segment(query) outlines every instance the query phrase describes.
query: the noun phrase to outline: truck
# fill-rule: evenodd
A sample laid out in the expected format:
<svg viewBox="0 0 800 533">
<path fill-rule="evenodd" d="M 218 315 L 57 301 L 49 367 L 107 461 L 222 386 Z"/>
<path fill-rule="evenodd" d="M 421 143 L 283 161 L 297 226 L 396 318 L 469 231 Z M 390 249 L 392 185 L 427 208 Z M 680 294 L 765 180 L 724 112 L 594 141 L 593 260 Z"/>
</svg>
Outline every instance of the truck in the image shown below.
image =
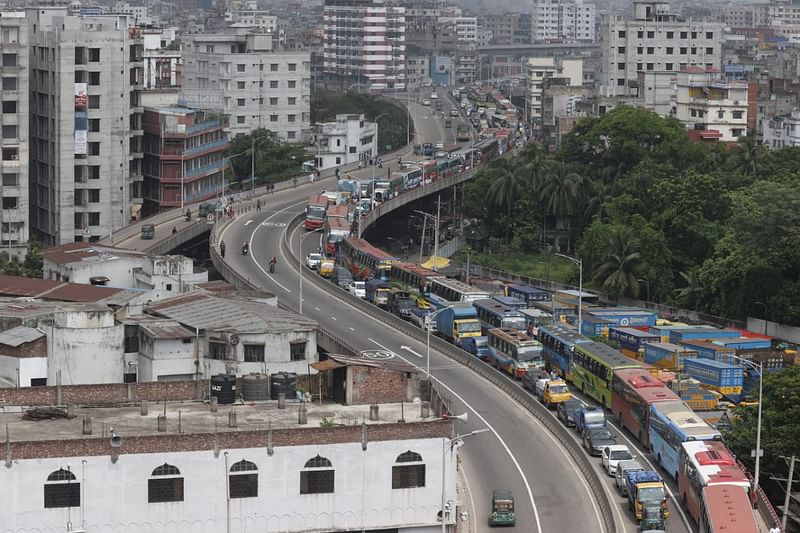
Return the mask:
<svg viewBox="0 0 800 533">
<path fill-rule="evenodd" d="M 477 311 L 471 304 L 456 304 L 449 307 L 443 308 L 436 316 L 435 320 L 438 334 L 452 343 L 460 347 L 464 339 L 472 337 L 477 337 L 481 336 L 481 324 L 477 317 Z"/>
<path fill-rule="evenodd" d="M 482 336 L 478 337 L 470 337 L 463 339 L 461 348 L 484 361 L 489 357 L 488 338 L 487 336 Z"/>
<path fill-rule="evenodd" d="M 430 157 L 433 156 L 434 150 L 433 144 L 431 143 L 424 143 L 422 146 L 422 155 L 426 157 Z"/>
<path fill-rule="evenodd" d="M 499 526 L 515 526 L 516 520 L 514 509 L 514 500 L 511 490 L 493 490 L 492 497 L 491 513 L 488 518 L 488 524 L 490 527 Z"/>
<path fill-rule="evenodd" d="M 734 403 L 738 403 L 742 398 L 744 374 L 742 366 L 727 363 L 715 360 L 698 358 L 684 360 L 684 370 L 687 375 L 699 381 L 703 388 L 719 392 Z"/>
<path fill-rule="evenodd" d="M 461 124 L 457 126 L 456 133 L 456 141 L 461 142 L 470 141 L 470 135 L 469 126 Z"/>
<path fill-rule="evenodd" d="M 305 211 L 304 229 L 311 230 L 321 228 L 325 222 L 327 209 L 329 202 L 327 196 L 315 194 L 309 197 L 308 204 Z"/>
<path fill-rule="evenodd" d="M 389 306 L 391 312 L 396 315 L 406 320 L 410 320 L 411 310 L 416 306 L 415 301 L 410 293 L 406 291 L 394 291 L 391 295 Z"/>
<path fill-rule="evenodd" d="M 408 320 L 419 327 L 424 330 L 426 329 L 427 319 L 428 315 L 430 315 L 431 309 L 411 308 Z M 435 333 L 436 324 L 434 319 L 431 323 L 431 332 Z"/>
<path fill-rule="evenodd" d="M 668 519 L 669 515 L 666 487 L 660 475 L 654 471 L 631 471 L 626 474 L 626 486 L 629 509 L 633 512 L 637 522 L 642 522 L 645 513 L 644 510 L 646 506 L 654 504 L 660 506 L 663 512 L 663 518 Z"/>
<path fill-rule="evenodd" d="M 388 309 L 389 302 L 392 291 L 390 285 L 385 281 L 378 279 L 371 279 L 366 281 L 366 300 L 382 308 Z"/>
<path fill-rule="evenodd" d="M 551 408 L 562 402 L 566 401 L 572 398 L 572 396 L 567 387 L 566 382 L 560 379 L 551 379 L 545 384 L 542 399 L 543 402 L 547 408 Z"/>
</svg>

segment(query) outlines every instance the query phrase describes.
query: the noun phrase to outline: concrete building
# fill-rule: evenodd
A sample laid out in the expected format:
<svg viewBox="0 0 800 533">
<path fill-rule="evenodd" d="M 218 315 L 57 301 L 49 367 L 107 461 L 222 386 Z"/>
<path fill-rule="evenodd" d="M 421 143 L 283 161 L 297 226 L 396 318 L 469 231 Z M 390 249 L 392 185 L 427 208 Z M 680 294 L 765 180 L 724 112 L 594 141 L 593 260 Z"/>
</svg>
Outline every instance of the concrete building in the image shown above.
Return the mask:
<svg viewBox="0 0 800 533">
<path fill-rule="evenodd" d="M 145 216 L 176 207 L 183 208 L 185 204 L 209 199 L 221 195 L 224 185 L 223 174 L 226 161 L 225 154 L 230 145 L 226 129 L 228 125 L 227 118 L 184 107 L 145 108 L 143 119 L 145 157 L 143 166 L 144 180 L 143 196 L 144 200 L 143 212 Z"/>
<path fill-rule="evenodd" d="M 481 48 L 486 47 L 491 45 L 494 39 L 492 30 L 485 28 L 479 27 L 476 34 L 476 47 Z"/>
<path fill-rule="evenodd" d="M 800 111 L 793 111 L 789 114 L 775 117 L 771 119 L 763 130 L 763 145 L 769 148 L 781 148 L 791 146 L 800 146 Z"/>
<path fill-rule="evenodd" d="M 533 42 L 569 42 L 580 41 L 593 42 L 595 38 L 595 27 L 596 19 L 594 3 L 586 2 L 579 0 L 544 0 L 534 3 L 531 22 Z"/>
<path fill-rule="evenodd" d="M 268 129 L 286 142 L 301 142 L 306 138 L 310 128 L 310 95 L 311 79 L 310 52 L 280 50 L 271 35 L 247 33 L 242 29 L 235 33 L 188 35 L 183 39 L 183 96 L 190 107 L 224 113 L 230 117 L 229 130 L 232 136 L 249 133 L 258 128 Z"/>
<path fill-rule="evenodd" d="M 176 49 L 175 37 L 177 31 L 173 28 L 169 29 L 142 30 L 143 44 L 143 65 L 144 89 L 149 90 L 179 87 L 181 56 L 181 51 Z"/>
<path fill-rule="evenodd" d="M 515 19 L 516 15 L 512 14 L 487 14 L 481 18 L 481 27 L 491 32 L 492 36 L 492 45 L 497 45 L 512 44 L 514 32 L 516 25 Z"/>
<path fill-rule="evenodd" d="M 675 101 L 677 93 L 677 73 L 672 71 L 642 71 L 638 73 L 638 87 L 639 101 L 641 106 L 652 110 L 656 113 L 662 116 L 673 116 L 675 113 Z"/>
<path fill-rule="evenodd" d="M 31 50 L 38 50 L 31 58 L 30 97 L 31 236 L 48 246 L 77 241 L 92 241 L 112 234 L 138 216 L 141 205 L 141 174 L 142 142 L 140 92 L 143 83 L 142 66 L 142 44 L 137 30 L 129 27 L 129 15 L 83 16 L 67 16 L 66 8 L 35 8 L 27 11 L 28 21 L 35 30 L 31 34 Z"/>
<path fill-rule="evenodd" d="M 634 2 L 634 19 L 626 20 L 618 16 L 611 16 L 603 31 L 602 44 L 603 61 L 601 83 L 601 94 L 607 96 L 638 96 L 638 71 L 661 71 L 676 72 L 690 66 L 697 66 L 705 68 L 720 68 L 723 37 L 723 25 L 715 22 L 693 21 L 683 21 L 670 11 L 670 4 L 663 2 L 638 2 Z"/>
<path fill-rule="evenodd" d="M 30 43 L 29 25 L 24 12 L 3 12 L 0 17 L 0 52 L 2 56 L 2 88 L 3 94 L 2 113 L 0 120 L 2 128 L 2 145 L 0 195 L 2 202 L 0 209 L 0 249 L 14 257 L 21 258 L 26 255 L 30 235 L 29 220 L 31 206 L 29 193 L 30 181 L 29 156 L 30 152 L 29 135 L 30 105 L 29 85 Z"/>
<path fill-rule="evenodd" d="M 317 149 L 315 164 L 317 168 L 324 169 L 361 161 L 366 161 L 378 155 L 378 123 L 366 121 L 364 115 L 346 114 L 338 114 L 335 122 L 315 124 L 315 142 Z"/>
<path fill-rule="evenodd" d="M 533 42 L 533 17 L 532 13 L 517 13 L 516 23 L 514 27 L 512 38 L 512 44 L 529 44 Z"/>
<path fill-rule="evenodd" d="M 545 80 L 552 78 L 564 78 L 567 80 L 562 85 L 579 88 L 583 87 L 583 59 L 563 59 L 559 61 L 554 58 L 527 58 L 528 109 L 528 114 L 532 136 L 541 138 L 543 126 L 543 111 Z"/>
<path fill-rule="evenodd" d="M 430 57 L 430 76 L 433 83 L 442 86 L 449 86 L 453 84 L 455 80 L 454 76 L 455 74 L 454 58 L 448 55 L 435 55 Z"/>
<path fill-rule="evenodd" d="M 440 17 L 438 22 L 448 25 L 452 25 L 455 29 L 457 40 L 460 42 L 473 43 L 477 41 L 478 20 L 477 17 L 470 17 L 458 16 L 456 17 Z"/>
<path fill-rule="evenodd" d="M 430 83 L 430 70 L 429 57 L 426 55 L 416 55 L 407 57 L 406 73 L 407 75 L 407 80 L 409 88 L 417 88 Z"/>
<path fill-rule="evenodd" d="M 325 74 L 367 81 L 370 90 L 378 92 L 395 89 L 404 90 L 406 82 L 405 69 L 406 39 L 405 7 L 383 0 L 325 0 L 324 13 L 324 28 L 325 34 L 323 48 Z"/>
<path fill-rule="evenodd" d="M 718 69 L 705 69 L 698 67 L 688 67 L 677 74 L 676 118 L 686 125 L 687 129 L 697 131 L 696 135 L 705 140 L 715 139 L 724 142 L 734 142 L 747 133 L 748 117 L 748 86 L 746 81 L 727 81 L 721 78 Z"/>
</svg>

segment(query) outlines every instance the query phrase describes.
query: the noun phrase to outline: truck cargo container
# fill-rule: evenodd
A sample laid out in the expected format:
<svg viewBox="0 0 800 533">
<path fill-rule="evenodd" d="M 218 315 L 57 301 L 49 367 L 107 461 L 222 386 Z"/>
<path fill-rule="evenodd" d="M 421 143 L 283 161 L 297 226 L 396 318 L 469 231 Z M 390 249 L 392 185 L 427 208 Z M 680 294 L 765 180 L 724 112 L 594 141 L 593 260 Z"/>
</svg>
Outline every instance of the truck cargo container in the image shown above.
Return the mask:
<svg viewBox="0 0 800 533">
<path fill-rule="evenodd" d="M 594 316 L 590 314 L 584 314 L 581 318 L 581 334 L 590 337 L 608 337 L 610 327 L 614 326 L 614 321 Z M 572 315 L 567 317 L 567 323 L 576 327 L 577 327 L 577 315 Z"/>
<path fill-rule="evenodd" d="M 695 326 L 682 324 L 680 325 L 674 323 L 667 325 L 658 325 L 650 326 L 649 330 L 651 334 L 659 335 L 661 338 L 660 342 L 665 343 L 670 342 L 670 333 L 674 330 L 680 330 L 704 328 L 713 328 L 713 326 Z"/>
<path fill-rule="evenodd" d="M 688 388 L 684 390 L 676 391 L 682 401 L 688 405 L 694 412 L 708 411 L 712 411 L 717 409 L 721 397 L 719 393 L 698 387 L 699 388 Z"/>
<path fill-rule="evenodd" d="M 477 337 L 481 336 L 481 324 L 477 317 L 477 311 L 471 304 L 454 304 L 445 308 L 436 315 L 435 320 L 438 334 L 447 340 L 455 344 L 460 346 L 462 340 L 471 337 Z"/>
<path fill-rule="evenodd" d="M 520 310 L 528 308 L 528 304 L 524 301 L 512 296 L 497 296 L 492 299 L 512 309 L 516 310 Z"/>
<path fill-rule="evenodd" d="M 677 344 L 683 341 L 694 340 L 712 340 L 726 338 L 738 338 L 740 335 L 738 331 L 730 329 L 704 328 L 694 328 L 690 329 L 678 329 L 670 331 L 670 342 Z"/>
<path fill-rule="evenodd" d="M 677 345 L 666 342 L 646 342 L 643 344 L 644 354 L 644 362 L 659 368 L 670 370 L 680 370 L 683 368 L 685 359 L 698 357 L 697 352 L 685 346 Z"/>
<path fill-rule="evenodd" d="M 736 355 L 736 350 L 707 341 L 703 340 L 688 340 L 678 343 L 678 344 L 692 350 L 696 351 L 700 358 L 718 360 L 729 362 L 736 359 L 727 356 Z"/>
<path fill-rule="evenodd" d="M 754 338 L 738 337 L 740 338 L 722 339 L 717 339 L 713 341 L 716 344 L 738 350 L 758 350 L 769 349 L 772 347 L 772 343 L 771 339 L 765 338 Z"/>
<path fill-rule="evenodd" d="M 629 357 L 639 360 L 643 360 L 643 344 L 646 342 L 656 342 L 660 340 L 659 336 L 637 329 L 629 327 L 620 327 L 614 326 L 609 328 L 608 333 L 609 340 L 618 341 L 620 346 L 620 352 Z"/>
<path fill-rule="evenodd" d="M 612 308 L 598 308 L 592 309 L 588 312 L 593 316 L 613 321 L 615 326 L 625 327 L 634 326 L 654 326 L 656 321 L 656 315 L 648 310 L 637 308 L 616 307 Z"/>
<path fill-rule="evenodd" d="M 741 366 L 730 364 L 715 360 L 699 358 L 685 360 L 684 370 L 687 375 L 699 381 L 704 388 L 718 392 L 731 401 L 738 403 L 741 398 L 743 387 L 743 370 Z"/>
<path fill-rule="evenodd" d="M 514 297 L 523 301 L 530 306 L 535 302 L 546 302 L 551 300 L 551 296 L 549 292 L 545 290 L 524 285 L 516 284 L 506 284 L 504 290 L 505 296 Z"/>
</svg>

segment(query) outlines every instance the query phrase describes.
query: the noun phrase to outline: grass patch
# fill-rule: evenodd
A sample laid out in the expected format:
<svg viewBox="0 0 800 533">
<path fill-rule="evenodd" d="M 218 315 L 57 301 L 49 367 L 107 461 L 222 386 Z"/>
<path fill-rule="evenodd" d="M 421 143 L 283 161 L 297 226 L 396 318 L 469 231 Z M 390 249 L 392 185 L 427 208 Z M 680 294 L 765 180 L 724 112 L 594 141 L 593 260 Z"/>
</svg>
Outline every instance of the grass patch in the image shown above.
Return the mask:
<svg viewBox="0 0 800 533">
<path fill-rule="evenodd" d="M 550 280 L 565 283 L 571 283 L 577 276 L 577 266 L 568 260 L 545 253 L 527 254 L 514 252 L 501 254 L 484 254 L 472 253 L 470 257 L 471 263 L 519 275 L 546 280 Z M 466 261 L 466 253 L 459 252 L 459 260 Z"/>
</svg>

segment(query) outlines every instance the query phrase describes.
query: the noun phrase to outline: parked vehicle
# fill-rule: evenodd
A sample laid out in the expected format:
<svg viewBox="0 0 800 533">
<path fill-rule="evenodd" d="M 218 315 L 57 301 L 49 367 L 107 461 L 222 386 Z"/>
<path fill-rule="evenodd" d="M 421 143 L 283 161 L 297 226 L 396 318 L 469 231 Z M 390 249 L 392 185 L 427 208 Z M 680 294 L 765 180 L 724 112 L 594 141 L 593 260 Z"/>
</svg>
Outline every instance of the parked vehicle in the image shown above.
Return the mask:
<svg viewBox="0 0 800 533">
<path fill-rule="evenodd" d="M 544 395 L 545 386 L 550 380 L 550 378 L 541 378 L 536 381 L 535 388 L 534 392 L 536 397 L 540 400 L 542 400 Z"/>
<path fill-rule="evenodd" d="M 555 405 L 573 398 L 567 387 L 566 383 L 562 380 L 553 380 L 551 379 L 545 384 L 542 397 L 543 402 L 547 408 L 551 408 Z"/>
<path fill-rule="evenodd" d="M 450 112 L 450 116 L 454 118 L 457 118 L 459 115 L 459 113 L 457 109 L 451 109 Z"/>
<path fill-rule="evenodd" d="M 199 205 L 198 212 L 198 218 L 202 219 L 207 217 L 207 216 L 215 211 L 215 207 L 213 203 L 204 203 Z"/>
<path fill-rule="evenodd" d="M 491 513 L 488 519 L 488 524 L 490 527 L 501 526 L 514 526 L 516 522 L 514 510 L 514 500 L 511 490 L 494 490 L 492 496 Z"/>
<path fill-rule="evenodd" d="M 355 296 L 366 300 L 366 289 L 364 281 L 353 281 L 348 287 L 349 292 Z"/>
<path fill-rule="evenodd" d="M 366 282 L 366 300 L 382 308 L 388 309 L 390 294 L 391 296 L 391 286 L 385 281 L 378 279 L 371 279 Z"/>
<path fill-rule="evenodd" d="M 430 106 L 431 104 L 430 100 L 429 99 L 425 99 L 422 101 L 422 105 L 425 106 Z"/>
<path fill-rule="evenodd" d="M 342 266 L 336 265 L 333 273 L 331 277 L 331 281 L 337 285 L 340 289 L 348 290 L 350 285 L 353 281 L 352 275 L 346 268 Z"/>
<path fill-rule="evenodd" d="M 607 428 L 586 428 L 582 434 L 582 442 L 584 447 L 589 454 L 593 456 L 600 456 L 604 447 L 616 444 L 616 438 Z"/>
<path fill-rule="evenodd" d="M 469 337 L 462 340 L 462 349 L 474 355 L 480 359 L 485 361 L 488 357 L 489 353 L 488 341 L 488 337 L 484 336 L 478 337 Z"/>
<path fill-rule="evenodd" d="M 576 430 L 581 433 L 586 429 L 591 428 L 605 428 L 606 426 L 605 414 L 602 408 L 596 407 L 585 407 L 578 410 L 576 414 Z"/>
<path fill-rule="evenodd" d="M 625 460 L 618 462 L 615 474 L 615 484 L 617 488 L 623 496 L 627 496 L 627 481 L 626 476 L 628 472 L 640 471 L 644 471 L 644 467 L 638 460 Z"/>
<path fill-rule="evenodd" d="M 648 531 L 654 533 L 664 532 L 666 527 L 666 519 L 663 508 L 656 502 L 645 502 L 642 521 L 640 523 L 640 531 L 644 532 Z"/>
<path fill-rule="evenodd" d="M 576 411 L 581 408 L 582 405 L 580 401 L 576 399 L 571 399 L 564 401 L 557 404 L 557 417 L 568 427 L 574 427 L 575 423 Z"/>
<path fill-rule="evenodd" d="M 608 474 L 613 477 L 615 475 L 619 462 L 627 460 L 633 460 L 634 457 L 627 446 L 623 445 L 612 445 L 604 448 L 601 454 L 601 461 Z"/>
<path fill-rule="evenodd" d="M 389 306 L 391 312 L 396 315 L 407 320 L 410 320 L 411 311 L 415 306 L 415 302 L 410 293 L 406 291 L 396 291 L 392 293 Z"/>
<path fill-rule="evenodd" d="M 334 260 L 330 259 L 322 259 L 319 263 L 317 270 L 320 275 L 325 278 L 330 278 L 334 271 L 335 264 Z"/>
</svg>

